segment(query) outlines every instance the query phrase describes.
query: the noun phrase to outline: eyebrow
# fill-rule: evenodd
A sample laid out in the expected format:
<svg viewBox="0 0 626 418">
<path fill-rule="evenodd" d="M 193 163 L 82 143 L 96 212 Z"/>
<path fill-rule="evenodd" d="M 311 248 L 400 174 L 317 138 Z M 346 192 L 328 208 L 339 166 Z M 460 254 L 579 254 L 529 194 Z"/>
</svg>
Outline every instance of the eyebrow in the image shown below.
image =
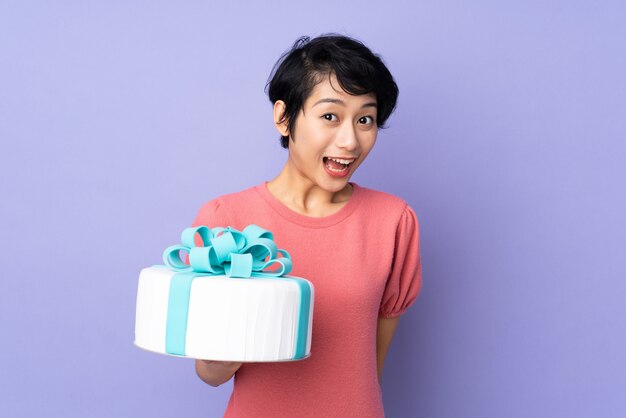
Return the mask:
<svg viewBox="0 0 626 418">
<path fill-rule="evenodd" d="M 317 104 L 324 103 L 331 103 L 338 104 L 344 106 L 346 106 L 345 102 L 339 99 L 331 98 L 324 98 L 322 99 L 317 101 L 312 107 L 316 106 Z M 364 104 L 361 108 L 372 107 L 377 108 L 377 103 L 375 102 L 369 102 Z"/>
</svg>

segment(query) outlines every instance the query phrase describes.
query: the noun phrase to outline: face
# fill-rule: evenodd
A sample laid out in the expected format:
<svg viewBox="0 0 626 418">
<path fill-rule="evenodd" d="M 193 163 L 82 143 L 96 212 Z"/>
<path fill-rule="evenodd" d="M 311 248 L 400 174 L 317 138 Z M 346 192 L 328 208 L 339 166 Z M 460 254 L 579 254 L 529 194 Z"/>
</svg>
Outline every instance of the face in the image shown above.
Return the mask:
<svg viewBox="0 0 626 418">
<path fill-rule="evenodd" d="M 337 192 L 343 190 L 352 175 L 365 159 L 375 144 L 378 131 L 376 120 L 377 112 L 375 94 L 353 96 L 347 93 L 342 89 L 334 74 L 314 87 L 292 127 L 292 138 L 289 142 L 289 163 L 301 177 L 330 192 Z M 276 125 L 283 136 L 287 134 L 285 125 Z M 279 101 L 275 107 L 275 116 L 281 114 Z"/>
</svg>

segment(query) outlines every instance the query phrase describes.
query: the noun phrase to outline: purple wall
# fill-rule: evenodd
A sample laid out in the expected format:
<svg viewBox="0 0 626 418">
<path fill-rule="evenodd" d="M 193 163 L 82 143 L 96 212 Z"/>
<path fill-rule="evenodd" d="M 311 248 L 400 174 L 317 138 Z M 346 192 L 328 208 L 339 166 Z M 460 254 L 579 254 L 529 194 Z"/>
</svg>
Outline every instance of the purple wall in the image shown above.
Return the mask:
<svg viewBox="0 0 626 418">
<path fill-rule="evenodd" d="M 163 248 L 174 243 L 205 200 L 274 178 L 286 159 L 272 124 L 271 105 L 262 91 L 274 61 L 300 35 L 334 31 L 358 37 L 384 57 L 400 87 L 399 107 L 354 182 L 403 196 L 420 216 L 424 282 L 422 295 L 401 321 L 387 360 L 383 388 L 388 417 L 468 418 L 509 417 L 623 417 L 626 413 L 626 320 L 626 196 L 626 61 L 624 51 L 626 7 L 621 1 L 529 2 L 455 2 L 425 1 L 383 6 L 382 2 L 277 2 L 272 6 L 194 2 L 164 5 L 156 2 L 3 2 L 0 6 L 0 199 L 3 267 L 0 296 L 0 416 L 125 417 L 220 417 L 232 388 L 230 383 L 214 390 L 195 377 L 193 362 L 144 352 L 132 346 L 138 270 L 159 262 Z"/>
</svg>

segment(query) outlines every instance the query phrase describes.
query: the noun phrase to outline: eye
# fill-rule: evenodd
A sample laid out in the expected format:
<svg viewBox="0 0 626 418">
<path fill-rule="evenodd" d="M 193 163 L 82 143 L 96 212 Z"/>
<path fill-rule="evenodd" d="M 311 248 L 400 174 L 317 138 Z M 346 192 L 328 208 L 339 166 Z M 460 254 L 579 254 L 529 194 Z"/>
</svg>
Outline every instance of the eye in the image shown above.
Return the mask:
<svg viewBox="0 0 626 418">
<path fill-rule="evenodd" d="M 326 114 L 321 117 L 329 121 L 335 121 L 332 118 L 334 117 L 336 121 L 336 115 L 332 114 Z"/>
<path fill-rule="evenodd" d="M 374 123 L 374 118 L 370 116 L 364 116 L 359 119 L 359 122 L 366 124 L 370 124 Z M 369 119 L 369 122 L 366 121 Z"/>
</svg>

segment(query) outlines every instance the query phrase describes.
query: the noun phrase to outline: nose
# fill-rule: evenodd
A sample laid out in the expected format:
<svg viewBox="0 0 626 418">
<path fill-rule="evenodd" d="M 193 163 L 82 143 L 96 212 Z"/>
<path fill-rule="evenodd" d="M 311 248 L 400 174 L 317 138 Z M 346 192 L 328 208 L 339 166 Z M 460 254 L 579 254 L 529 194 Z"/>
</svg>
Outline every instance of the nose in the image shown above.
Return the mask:
<svg viewBox="0 0 626 418">
<path fill-rule="evenodd" d="M 357 133 L 353 124 L 349 123 L 344 123 L 336 138 L 336 145 L 340 148 L 344 149 L 351 152 L 359 148 L 359 141 Z"/>
</svg>

